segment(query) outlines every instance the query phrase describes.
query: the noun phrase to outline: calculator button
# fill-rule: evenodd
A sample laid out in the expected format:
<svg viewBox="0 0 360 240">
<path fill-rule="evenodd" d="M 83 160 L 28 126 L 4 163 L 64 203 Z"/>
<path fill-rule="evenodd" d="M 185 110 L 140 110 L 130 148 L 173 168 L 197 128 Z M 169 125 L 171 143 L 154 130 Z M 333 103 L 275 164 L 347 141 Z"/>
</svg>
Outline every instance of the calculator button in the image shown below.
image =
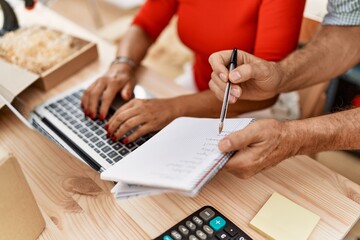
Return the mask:
<svg viewBox="0 0 360 240">
<path fill-rule="evenodd" d="M 196 227 L 196 226 L 193 222 L 189 221 L 186 221 L 186 225 L 190 230 L 195 231 Z"/>
<path fill-rule="evenodd" d="M 214 232 L 214 230 L 210 227 L 208 225 L 204 225 L 203 228 L 203 229 L 207 235 L 212 236 Z"/>
<path fill-rule="evenodd" d="M 171 236 L 174 237 L 175 240 L 181 240 L 182 238 L 181 234 L 178 232 L 174 230 L 171 232 Z"/>
<path fill-rule="evenodd" d="M 224 231 L 220 231 L 220 232 L 216 234 L 216 237 L 220 240 L 229 240 L 230 238 L 230 236 L 226 233 Z"/>
<path fill-rule="evenodd" d="M 196 225 L 201 226 L 202 226 L 203 222 L 199 217 L 195 216 L 193 217 L 193 221 L 194 221 Z"/>
<path fill-rule="evenodd" d="M 189 240 L 199 240 L 196 236 L 192 235 L 190 235 L 189 238 Z"/>
<path fill-rule="evenodd" d="M 173 238 L 168 235 L 164 235 L 166 236 L 163 236 L 163 240 L 173 240 Z"/>
<path fill-rule="evenodd" d="M 235 236 L 237 237 L 232 238 L 232 240 L 253 240 L 249 237 L 245 237 L 240 234 L 240 235 Z"/>
<path fill-rule="evenodd" d="M 180 225 L 178 228 L 180 232 L 181 233 L 186 236 L 187 235 L 189 234 L 189 230 L 183 225 Z"/>
<path fill-rule="evenodd" d="M 204 240 L 208 237 L 207 236 L 203 231 L 199 230 L 198 231 L 197 229 L 196 234 L 200 239 Z"/>
<path fill-rule="evenodd" d="M 209 222 L 210 226 L 216 231 L 217 231 L 224 227 L 226 223 L 226 222 L 222 217 L 218 216 L 216 217 Z"/>
<path fill-rule="evenodd" d="M 214 217 L 215 216 L 215 212 L 211 209 L 210 208 L 206 208 L 206 209 L 201 212 L 200 211 L 200 216 L 203 220 L 207 221 Z"/>
<path fill-rule="evenodd" d="M 231 237 L 235 236 L 238 232 L 237 228 L 233 226 L 228 226 L 224 228 L 225 232 L 227 232 Z"/>
</svg>

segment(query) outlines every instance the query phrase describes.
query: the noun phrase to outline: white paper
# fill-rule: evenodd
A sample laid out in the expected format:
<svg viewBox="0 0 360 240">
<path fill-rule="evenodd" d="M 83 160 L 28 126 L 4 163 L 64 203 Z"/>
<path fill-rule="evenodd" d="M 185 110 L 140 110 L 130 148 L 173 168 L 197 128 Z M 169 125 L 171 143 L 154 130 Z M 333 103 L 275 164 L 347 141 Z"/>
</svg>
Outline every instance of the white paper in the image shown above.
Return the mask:
<svg viewBox="0 0 360 240">
<path fill-rule="evenodd" d="M 151 195 L 158 194 L 170 191 L 166 189 L 147 187 L 139 185 L 127 184 L 120 181 L 114 186 L 114 188 L 110 191 L 115 194 L 114 195 L 117 200 L 127 199 L 140 196 Z"/>
<path fill-rule="evenodd" d="M 195 118 L 182 117 L 175 120 L 136 150 L 128 155 L 119 162 L 102 173 L 101 178 L 106 180 L 119 181 L 129 184 L 134 184 L 149 188 L 178 190 L 186 192 L 190 192 L 199 185 L 199 181 L 205 181 L 212 171 L 216 170 L 217 165 L 221 167 L 223 165 L 222 160 L 225 154 L 219 151 L 217 146 L 220 139 L 229 133 L 247 126 L 253 120 L 249 118 L 235 119 L 225 119 L 224 128 L 222 134 L 218 134 L 218 129 L 219 119 Z M 146 192 L 147 189 L 140 189 Z"/>
</svg>

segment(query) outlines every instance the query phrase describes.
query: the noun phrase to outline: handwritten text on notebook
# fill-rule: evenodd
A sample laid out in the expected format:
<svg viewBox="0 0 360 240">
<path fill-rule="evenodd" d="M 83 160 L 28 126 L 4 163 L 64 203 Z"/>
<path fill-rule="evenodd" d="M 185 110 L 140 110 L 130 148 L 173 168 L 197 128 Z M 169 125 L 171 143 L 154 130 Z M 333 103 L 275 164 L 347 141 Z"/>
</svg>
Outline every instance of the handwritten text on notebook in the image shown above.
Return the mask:
<svg viewBox="0 0 360 240">
<path fill-rule="evenodd" d="M 102 173 L 102 178 L 110 180 L 120 181 L 158 188 L 176 189 L 186 191 L 192 191 L 201 181 L 205 181 L 208 176 L 217 169 L 222 166 L 220 160 L 226 155 L 218 150 L 218 142 L 225 136 L 248 125 L 252 119 L 228 119 L 222 133 L 218 135 L 218 119 L 183 118 L 179 118 L 167 126 L 135 151 L 131 153 L 108 170 Z"/>
</svg>

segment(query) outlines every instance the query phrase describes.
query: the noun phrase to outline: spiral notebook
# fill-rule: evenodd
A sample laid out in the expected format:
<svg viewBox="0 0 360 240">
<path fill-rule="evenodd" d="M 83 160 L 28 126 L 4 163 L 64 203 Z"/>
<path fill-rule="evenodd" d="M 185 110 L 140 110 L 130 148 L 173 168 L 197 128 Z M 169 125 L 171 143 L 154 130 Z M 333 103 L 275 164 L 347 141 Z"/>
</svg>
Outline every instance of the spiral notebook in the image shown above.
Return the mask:
<svg viewBox="0 0 360 240">
<path fill-rule="evenodd" d="M 223 153 L 218 150 L 218 141 L 230 133 L 243 128 L 247 126 L 253 119 L 249 118 L 226 119 L 222 133 L 218 135 L 218 129 L 219 119 L 199 118 L 181 117 L 172 122 L 136 150 L 101 174 L 101 179 L 119 182 L 113 190 L 117 198 L 123 198 L 147 194 L 154 194 L 162 192 L 177 191 L 190 195 L 194 195 L 220 170 L 233 153 Z"/>
</svg>

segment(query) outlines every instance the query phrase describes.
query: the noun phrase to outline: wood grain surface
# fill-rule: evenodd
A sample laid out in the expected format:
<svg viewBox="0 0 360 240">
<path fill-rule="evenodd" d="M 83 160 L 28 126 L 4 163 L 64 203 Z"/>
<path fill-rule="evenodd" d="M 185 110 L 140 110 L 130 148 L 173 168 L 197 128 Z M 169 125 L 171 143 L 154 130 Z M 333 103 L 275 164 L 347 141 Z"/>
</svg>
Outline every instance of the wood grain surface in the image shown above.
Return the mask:
<svg viewBox="0 0 360 240">
<path fill-rule="evenodd" d="M 170 193 L 154 196 L 141 197 L 117 202 L 110 193 L 113 183 L 100 180 L 99 174 L 41 135 L 29 129 L 16 118 L 7 108 L 0 109 L 0 146 L 16 155 L 43 214 L 47 225 L 40 239 L 149 239 L 155 237 L 200 207 L 206 205 L 212 205 L 238 225 L 254 239 L 263 239 L 260 235 L 249 228 L 248 223 L 267 200 L 274 191 L 279 193 L 320 216 L 321 220 L 312 233 L 310 239 L 342 239 L 360 217 L 360 186 L 305 156 L 298 156 L 285 161 L 273 168 L 246 180 L 239 179 L 226 172 L 219 173 L 201 192 L 197 197 L 192 198 Z M 90 33 L 40 5 L 35 11 L 23 15 L 22 21 L 35 22 L 37 21 L 62 28 L 98 43 L 100 59 L 50 91 L 44 93 L 31 86 L 18 97 L 24 105 L 22 110 L 26 112 L 40 102 L 98 74 L 105 70 L 113 57 L 115 48 Z M 143 69 L 139 77 L 143 85 L 159 97 L 166 97 L 187 92 L 165 80 L 153 72 Z"/>
</svg>

